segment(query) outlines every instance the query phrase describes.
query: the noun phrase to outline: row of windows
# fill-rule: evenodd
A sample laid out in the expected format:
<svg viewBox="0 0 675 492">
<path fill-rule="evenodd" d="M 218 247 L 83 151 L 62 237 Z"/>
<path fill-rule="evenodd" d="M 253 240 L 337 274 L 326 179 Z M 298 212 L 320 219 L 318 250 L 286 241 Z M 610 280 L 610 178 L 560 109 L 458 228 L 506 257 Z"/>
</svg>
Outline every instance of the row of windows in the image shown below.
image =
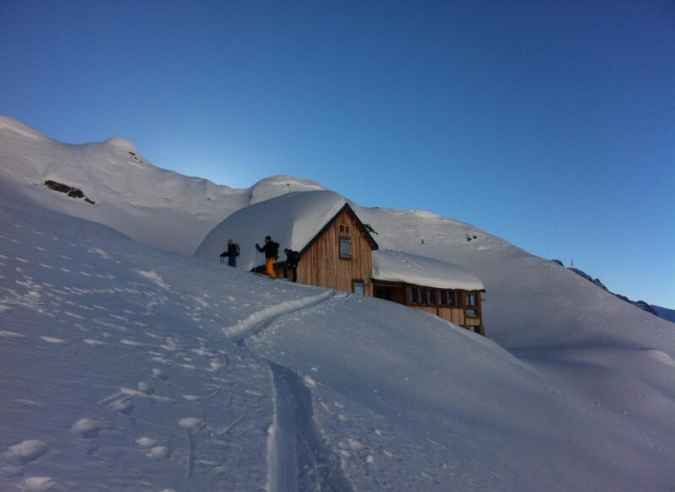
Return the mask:
<svg viewBox="0 0 675 492">
<path fill-rule="evenodd" d="M 440 306 L 451 306 L 458 307 L 463 305 L 469 307 L 477 307 L 476 294 L 471 292 L 464 292 L 452 290 L 445 290 L 413 287 L 407 289 L 408 304 L 415 305 Z M 464 296 L 462 300 L 461 296 Z"/>
</svg>

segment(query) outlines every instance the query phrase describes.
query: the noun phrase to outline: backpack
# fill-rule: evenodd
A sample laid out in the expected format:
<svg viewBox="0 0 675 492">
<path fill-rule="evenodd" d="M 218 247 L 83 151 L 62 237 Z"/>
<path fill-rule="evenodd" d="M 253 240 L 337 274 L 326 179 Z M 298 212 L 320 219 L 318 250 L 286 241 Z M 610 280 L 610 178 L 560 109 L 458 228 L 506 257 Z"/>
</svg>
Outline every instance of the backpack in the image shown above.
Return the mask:
<svg viewBox="0 0 675 492">
<path fill-rule="evenodd" d="M 238 243 L 235 243 L 234 245 L 235 249 L 234 256 L 237 257 L 240 255 L 240 247 Z"/>
</svg>

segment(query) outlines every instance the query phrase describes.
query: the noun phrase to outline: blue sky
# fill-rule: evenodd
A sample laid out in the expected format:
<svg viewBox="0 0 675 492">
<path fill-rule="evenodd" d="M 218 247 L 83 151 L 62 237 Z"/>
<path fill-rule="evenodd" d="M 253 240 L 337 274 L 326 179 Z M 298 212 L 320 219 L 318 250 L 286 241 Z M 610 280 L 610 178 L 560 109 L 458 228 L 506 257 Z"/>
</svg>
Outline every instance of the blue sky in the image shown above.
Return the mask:
<svg viewBox="0 0 675 492">
<path fill-rule="evenodd" d="M 569 261 L 600 279 L 613 291 L 675 309 L 675 3 L 669 0 L 565 1 L 357 2 L 157 1 L 58 1 L 7 0 L 0 2 L 0 110 L 56 139 L 75 144 L 103 140 L 115 134 L 129 139 L 153 164 L 235 187 L 247 187 L 268 175 L 287 174 L 313 179 L 363 205 L 429 210 L 477 225 L 537 255 Z"/>
</svg>

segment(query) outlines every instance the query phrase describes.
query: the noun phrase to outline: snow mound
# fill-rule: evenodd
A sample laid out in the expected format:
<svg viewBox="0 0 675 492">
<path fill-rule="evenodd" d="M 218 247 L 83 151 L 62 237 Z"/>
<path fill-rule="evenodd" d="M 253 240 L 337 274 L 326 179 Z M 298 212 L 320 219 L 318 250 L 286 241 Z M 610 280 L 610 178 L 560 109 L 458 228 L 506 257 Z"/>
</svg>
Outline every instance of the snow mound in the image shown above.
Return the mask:
<svg viewBox="0 0 675 492">
<path fill-rule="evenodd" d="M 305 179 L 300 179 L 292 176 L 282 175 L 277 176 L 272 176 L 259 181 L 251 188 L 250 199 L 250 203 L 253 204 L 268 200 L 273 198 L 293 192 L 304 191 L 310 191 L 325 190 L 325 188 L 314 181 Z"/>
<path fill-rule="evenodd" d="M 106 144 L 113 146 L 118 147 L 129 150 L 135 151 L 136 149 L 134 145 L 128 140 L 118 136 L 114 136 L 106 140 Z"/>
<path fill-rule="evenodd" d="M 218 260 L 220 253 L 225 250 L 228 239 L 233 238 L 240 246 L 241 252 L 238 262 L 238 267 L 247 270 L 264 263 L 264 256 L 255 250 L 255 244 L 264 244 L 264 238 L 269 235 L 280 244 L 280 255 L 284 248 L 301 251 L 347 202 L 345 198 L 331 191 L 321 190 L 322 191 L 292 192 L 239 210 L 226 219 L 209 233 L 196 251 L 195 256 L 203 259 Z"/>
</svg>

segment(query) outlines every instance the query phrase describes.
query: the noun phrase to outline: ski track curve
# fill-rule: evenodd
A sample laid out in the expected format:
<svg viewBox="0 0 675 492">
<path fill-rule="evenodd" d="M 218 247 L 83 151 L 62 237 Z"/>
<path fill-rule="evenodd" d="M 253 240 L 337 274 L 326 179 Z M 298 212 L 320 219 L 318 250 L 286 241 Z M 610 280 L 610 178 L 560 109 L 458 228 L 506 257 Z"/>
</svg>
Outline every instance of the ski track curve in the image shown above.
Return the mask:
<svg viewBox="0 0 675 492">
<path fill-rule="evenodd" d="M 246 318 L 233 325 L 223 328 L 225 336 L 236 343 L 241 343 L 244 339 L 257 333 L 267 327 L 277 319 L 282 316 L 320 304 L 337 295 L 337 292 L 331 290 L 316 296 L 312 296 L 280 303 L 263 309 L 252 314 Z"/>
</svg>

